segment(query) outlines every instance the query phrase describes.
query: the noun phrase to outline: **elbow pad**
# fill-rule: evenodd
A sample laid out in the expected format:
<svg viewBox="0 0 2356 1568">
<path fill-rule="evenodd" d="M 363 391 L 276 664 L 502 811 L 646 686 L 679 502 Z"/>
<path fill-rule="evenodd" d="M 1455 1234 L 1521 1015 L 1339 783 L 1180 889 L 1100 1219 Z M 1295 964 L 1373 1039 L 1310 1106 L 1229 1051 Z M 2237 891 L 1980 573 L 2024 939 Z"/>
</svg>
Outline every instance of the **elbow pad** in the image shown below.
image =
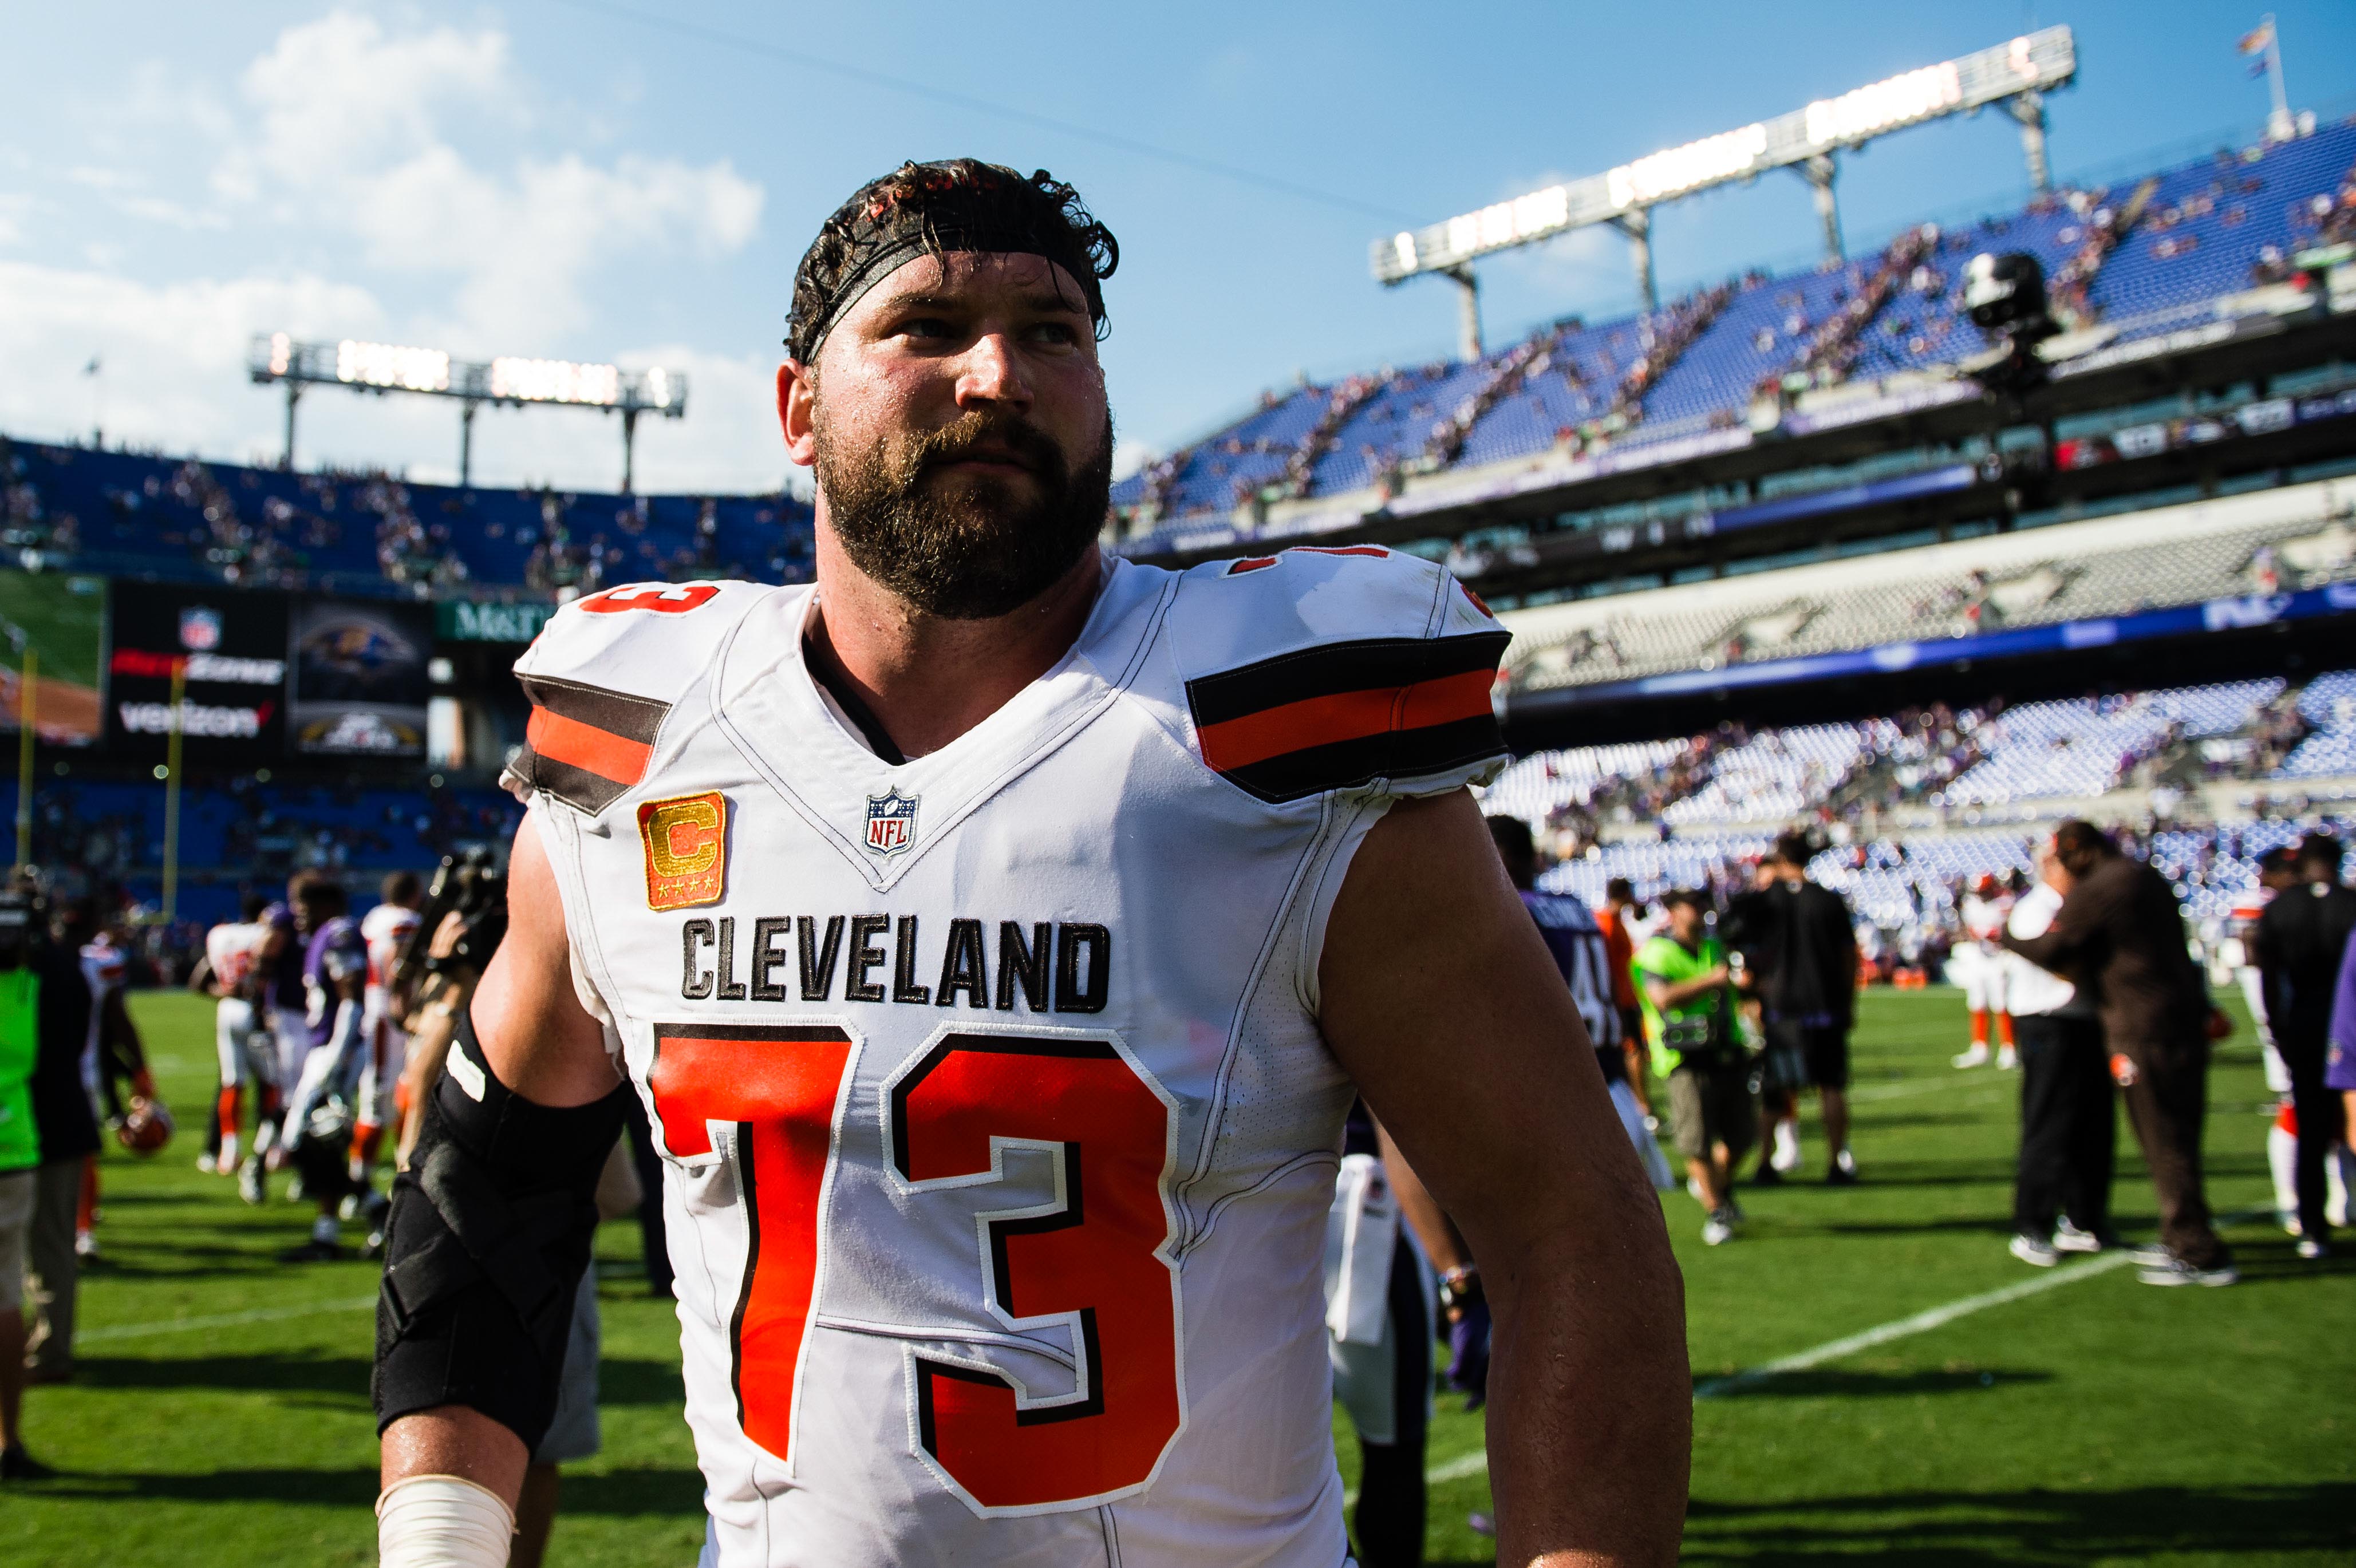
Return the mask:
<svg viewBox="0 0 2356 1568">
<path fill-rule="evenodd" d="M 575 1297 L 598 1219 L 594 1197 L 600 1171 L 622 1127 L 626 1084 L 590 1105 L 543 1107 L 512 1092 L 491 1073 L 467 1012 L 459 1017 L 446 1072 L 429 1096 L 410 1168 L 394 1180 L 377 1320 L 377 1352 L 371 1388 L 380 1432 L 402 1415 L 447 1404 L 464 1405 L 498 1421 L 535 1450 L 552 1420 Z"/>
</svg>

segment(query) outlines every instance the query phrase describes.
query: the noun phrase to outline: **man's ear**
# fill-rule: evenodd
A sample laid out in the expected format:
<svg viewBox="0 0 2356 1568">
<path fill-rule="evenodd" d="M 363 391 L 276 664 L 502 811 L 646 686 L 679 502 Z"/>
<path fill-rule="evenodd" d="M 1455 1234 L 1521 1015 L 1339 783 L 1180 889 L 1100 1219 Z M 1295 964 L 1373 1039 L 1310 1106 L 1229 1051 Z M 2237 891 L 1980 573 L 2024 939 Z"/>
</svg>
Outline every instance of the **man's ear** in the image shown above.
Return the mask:
<svg viewBox="0 0 2356 1568">
<path fill-rule="evenodd" d="M 780 364 L 776 373 L 776 408 L 787 458 L 797 465 L 808 467 L 815 465 L 816 453 L 813 419 L 814 377 L 810 368 L 789 357 Z"/>
</svg>

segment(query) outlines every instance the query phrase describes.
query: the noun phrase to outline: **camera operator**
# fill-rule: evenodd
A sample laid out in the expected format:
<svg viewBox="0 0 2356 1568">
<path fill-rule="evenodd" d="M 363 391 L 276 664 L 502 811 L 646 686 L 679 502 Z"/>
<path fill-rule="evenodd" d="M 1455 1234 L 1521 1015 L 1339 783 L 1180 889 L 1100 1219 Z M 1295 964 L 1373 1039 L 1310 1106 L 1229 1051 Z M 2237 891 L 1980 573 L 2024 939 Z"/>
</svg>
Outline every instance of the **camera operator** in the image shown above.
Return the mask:
<svg viewBox="0 0 2356 1568">
<path fill-rule="evenodd" d="M 405 1007 L 410 1045 L 398 1098 L 402 1110 L 391 1223 L 398 1223 L 399 1204 L 424 1200 L 422 1174 L 411 1168 L 430 1101 L 444 1075 L 456 1024 L 506 931 L 505 881 L 482 851 L 444 861 L 411 935 L 386 977 L 390 1010 L 398 1018 Z M 601 1326 L 594 1262 L 577 1286 L 563 1357 L 556 1414 L 529 1463 L 516 1512 L 509 1568 L 541 1568 L 559 1500 L 562 1464 L 592 1458 L 603 1446 L 597 1410 Z M 633 1166 L 617 1139 L 594 1193 L 600 1221 L 636 1213 L 646 1197 Z M 389 1273 L 380 1316 L 380 1338 L 387 1312 L 395 1311 L 403 1264 L 397 1260 Z M 369 1237 L 371 1253 L 384 1250 L 382 1232 Z"/>
</svg>

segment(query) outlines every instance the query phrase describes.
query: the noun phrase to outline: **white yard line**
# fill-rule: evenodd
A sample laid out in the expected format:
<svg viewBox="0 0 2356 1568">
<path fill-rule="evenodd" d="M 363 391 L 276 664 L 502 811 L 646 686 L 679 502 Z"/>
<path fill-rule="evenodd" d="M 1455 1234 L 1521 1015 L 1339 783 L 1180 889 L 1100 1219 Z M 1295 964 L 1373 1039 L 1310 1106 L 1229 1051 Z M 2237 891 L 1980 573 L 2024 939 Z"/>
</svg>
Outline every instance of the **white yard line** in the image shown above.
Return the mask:
<svg viewBox="0 0 2356 1568">
<path fill-rule="evenodd" d="M 1825 1343 L 1817 1347 L 1723 1377 L 1708 1380 L 1697 1385 L 1693 1395 L 1697 1402 L 1737 1393 L 1779 1375 L 1806 1370 L 1893 1340 L 1931 1331 L 1962 1317 L 2105 1274 L 2130 1264 L 2132 1253 L 2122 1248 L 2007 1286 L 1970 1296 Z"/>
<path fill-rule="evenodd" d="M 1737 1394 L 1777 1376 L 1805 1370 L 1894 1340 L 1931 1331 L 1963 1317 L 2112 1272 L 2133 1263 L 2132 1252 L 2123 1247 L 2013 1285 L 1956 1300 L 1756 1367 L 1697 1384 L 1693 1395 L 1697 1402 Z M 1432 1485 L 1486 1473 L 1486 1454 L 1483 1448 L 1429 1468 L 1426 1478 Z M 2220 1226 L 2245 1222 L 2271 1212 L 2270 1209 L 2257 1208 L 2216 1215 Z"/>
<path fill-rule="evenodd" d="M 1783 1374 L 1804 1370 L 1893 1340 L 1930 1331 L 1961 1317 L 2111 1272 L 2131 1262 L 2131 1253 L 2121 1249 L 1999 1289 L 1968 1296 L 1739 1372 L 1697 1384 L 1693 1394 L 1697 1402 L 1725 1397 Z M 1488 1465 L 1484 1447 L 1428 1468 L 1426 1482 L 1436 1485 L 1485 1474 Z M 1354 1489 L 1344 1502 L 1356 1499 Z"/>
<path fill-rule="evenodd" d="M 215 1329 L 354 1311 L 375 1307 L 378 1297 L 373 1294 L 366 1296 L 250 1310 L 235 1313 L 191 1317 L 153 1322 L 103 1326 L 78 1330 L 74 1339 L 80 1344 L 143 1338 L 186 1331 Z"/>
</svg>

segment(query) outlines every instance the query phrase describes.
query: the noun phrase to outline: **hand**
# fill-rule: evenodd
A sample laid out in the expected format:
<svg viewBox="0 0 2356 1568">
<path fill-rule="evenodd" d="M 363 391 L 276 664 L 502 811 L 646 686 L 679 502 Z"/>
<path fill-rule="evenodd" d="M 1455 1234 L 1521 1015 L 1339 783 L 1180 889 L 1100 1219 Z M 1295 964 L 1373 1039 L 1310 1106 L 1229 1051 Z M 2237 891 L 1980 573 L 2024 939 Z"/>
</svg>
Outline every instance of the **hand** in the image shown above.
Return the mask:
<svg viewBox="0 0 2356 1568">
<path fill-rule="evenodd" d="M 1708 972 L 1704 978 L 1713 987 L 1722 987 L 1730 983 L 1732 975 L 1727 964 L 1719 964 Z"/>
<path fill-rule="evenodd" d="M 453 953 L 466 928 L 465 917 L 454 911 L 444 915 L 435 932 L 427 949 L 429 956 L 436 958 L 447 957 Z"/>
</svg>

